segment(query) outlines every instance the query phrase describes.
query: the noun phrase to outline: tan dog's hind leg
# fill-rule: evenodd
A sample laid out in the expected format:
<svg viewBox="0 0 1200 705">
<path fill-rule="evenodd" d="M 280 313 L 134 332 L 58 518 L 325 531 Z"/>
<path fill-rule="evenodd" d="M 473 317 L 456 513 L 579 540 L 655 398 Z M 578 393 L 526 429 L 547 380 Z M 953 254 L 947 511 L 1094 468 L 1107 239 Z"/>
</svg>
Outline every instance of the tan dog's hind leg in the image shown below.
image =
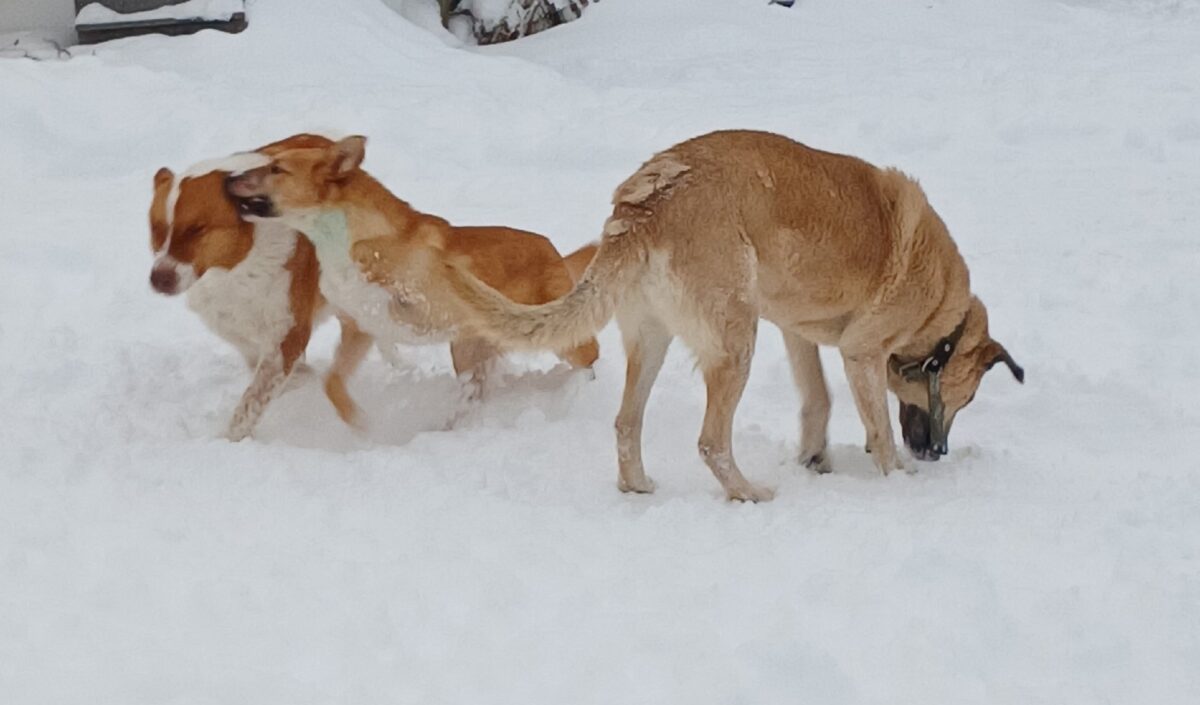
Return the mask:
<svg viewBox="0 0 1200 705">
<path fill-rule="evenodd" d="M 618 321 L 627 355 L 627 370 L 622 402 L 615 424 L 617 440 L 619 468 L 618 487 L 623 492 L 651 493 L 656 485 L 645 474 L 642 458 L 641 440 L 645 406 L 672 339 L 666 327 L 652 319 L 625 317 L 618 314 Z"/>
<path fill-rule="evenodd" d="M 773 490 L 752 485 L 743 475 L 735 462 L 732 452 L 732 423 L 734 414 L 749 375 L 749 359 L 731 356 L 705 367 L 704 372 L 708 398 L 702 430 L 698 445 L 700 455 L 723 487 L 728 498 L 734 500 L 759 502 L 770 500 L 773 496 Z"/>
<path fill-rule="evenodd" d="M 749 376 L 751 361 L 754 351 L 758 317 L 756 311 L 750 310 L 739 316 L 731 315 L 735 309 L 744 308 L 729 302 L 724 307 L 720 344 L 723 350 L 715 355 L 693 344 L 700 358 L 700 363 L 707 389 L 707 405 L 698 447 L 701 456 L 724 489 L 728 499 L 758 502 L 772 499 L 774 491 L 751 484 L 743 475 L 732 454 L 732 427 L 734 415 Z"/>
<path fill-rule="evenodd" d="M 817 346 L 801 337 L 785 330 L 783 336 L 795 382 L 801 397 L 800 462 L 818 473 L 829 473 L 832 468 L 826 452 L 827 446 L 827 430 L 830 418 L 831 402 Z"/>
<path fill-rule="evenodd" d="M 500 354 L 499 348 L 482 338 L 460 338 L 450 343 L 450 349 L 454 368 L 457 375 L 464 380 L 468 390 L 468 401 L 473 402 L 482 400 L 485 390 L 489 369 Z"/>
<path fill-rule="evenodd" d="M 349 425 L 356 428 L 361 428 L 363 417 L 361 411 L 349 394 L 346 385 L 346 379 L 354 373 L 369 352 L 372 337 L 361 331 L 351 319 L 339 318 L 342 328 L 340 341 L 335 353 L 333 364 L 326 376 L 324 386 L 327 397 L 334 406 L 340 418 Z"/>
<path fill-rule="evenodd" d="M 905 469 L 897 454 L 892 429 L 888 415 L 886 376 L 886 356 L 873 352 L 859 355 L 843 353 L 844 365 L 860 416 L 867 433 L 867 446 L 878 468 L 886 475 L 893 469 Z"/>
</svg>

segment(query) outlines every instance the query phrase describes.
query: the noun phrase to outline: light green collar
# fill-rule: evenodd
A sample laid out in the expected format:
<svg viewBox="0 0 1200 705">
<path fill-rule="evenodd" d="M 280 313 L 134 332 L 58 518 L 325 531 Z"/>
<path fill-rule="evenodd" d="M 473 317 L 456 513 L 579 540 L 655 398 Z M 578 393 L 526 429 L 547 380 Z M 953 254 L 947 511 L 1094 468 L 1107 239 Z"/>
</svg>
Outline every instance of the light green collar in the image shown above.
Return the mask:
<svg viewBox="0 0 1200 705">
<path fill-rule="evenodd" d="M 319 261 L 326 266 L 337 263 L 349 262 L 349 237 L 347 219 L 343 210 L 339 209 L 327 209 L 319 212 L 305 230 L 305 234 L 315 247 Z"/>
</svg>

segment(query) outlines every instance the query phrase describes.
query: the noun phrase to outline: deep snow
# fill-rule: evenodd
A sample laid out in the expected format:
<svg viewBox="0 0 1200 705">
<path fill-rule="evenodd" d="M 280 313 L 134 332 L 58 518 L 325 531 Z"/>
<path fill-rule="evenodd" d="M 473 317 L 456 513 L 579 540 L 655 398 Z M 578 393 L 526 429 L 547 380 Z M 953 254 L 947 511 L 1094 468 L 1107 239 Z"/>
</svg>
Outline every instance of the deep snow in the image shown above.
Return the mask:
<svg viewBox="0 0 1200 705">
<path fill-rule="evenodd" d="M 603 0 L 574 23 L 512 44 L 475 50 L 430 32 L 437 14 L 416 0 L 257 0 L 245 34 L 123 40 L 63 62 L 0 61 L 0 692 L 2 703 L 1070 703 L 1194 703 L 1200 700 L 1200 494 L 1197 344 L 1200 313 L 1200 2 L 808 0 L 788 10 L 757 0 Z M 605 329 L 595 382 L 538 357 L 516 358 L 494 396 L 448 431 L 460 394 L 443 348 L 406 350 L 400 370 L 373 357 L 351 386 L 375 422 L 365 439 L 343 428 L 310 376 L 270 408 L 256 439 L 233 446 L 218 437 L 250 373 L 182 304 L 150 292 L 146 212 L 155 168 L 178 167 L 312 128 L 369 135 L 367 167 L 413 205 L 461 223 L 500 223 L 546 232 L 566 251 L 597 237 L 613 187 L 654 152 L 702 131 L 729 127 L 764 128 L 916 174 L 958 240 L 998 337 L 1029 371 L 1024 388 L 997 371 L 955 425 L 950 458 L 884 479 L 873 470 L 836 353 L 824 357 L 834 396 L 833 475 L 816 477 L 795 464 L 798 405 L 777 331 L 764 324 L 753 375 L 736 419 L 736 452 L 748 477 L 778 489 L 768 505 L 727 504 L 695 452 L 704 391 L 684 348 L 673 349 L 648 410 L 645 457 L 659 492 L 645 497 L 618 494 L 612 425 L 623 380 L 623 358 L 614 328 Z M 328 363 L 336 331 L 327 325 L 308 352 L 318 372 Z"/>
</svg>

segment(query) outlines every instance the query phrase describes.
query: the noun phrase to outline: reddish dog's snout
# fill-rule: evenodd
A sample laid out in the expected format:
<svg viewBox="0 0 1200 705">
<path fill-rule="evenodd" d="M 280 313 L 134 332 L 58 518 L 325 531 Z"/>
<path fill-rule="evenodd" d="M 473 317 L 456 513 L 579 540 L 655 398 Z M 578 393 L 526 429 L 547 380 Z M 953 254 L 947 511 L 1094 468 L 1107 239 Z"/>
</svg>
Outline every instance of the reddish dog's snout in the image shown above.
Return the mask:
<svg viewBox="0 0 1200 705">
<path fill-rule="evenodd" d="M 175 294 L 178 286 L 179 279 L 178 275 L 173 267 L 154 267 L 150 274 L 150 283 L 153 289 L 158 292 L 164 294 Z"/>
</svg>

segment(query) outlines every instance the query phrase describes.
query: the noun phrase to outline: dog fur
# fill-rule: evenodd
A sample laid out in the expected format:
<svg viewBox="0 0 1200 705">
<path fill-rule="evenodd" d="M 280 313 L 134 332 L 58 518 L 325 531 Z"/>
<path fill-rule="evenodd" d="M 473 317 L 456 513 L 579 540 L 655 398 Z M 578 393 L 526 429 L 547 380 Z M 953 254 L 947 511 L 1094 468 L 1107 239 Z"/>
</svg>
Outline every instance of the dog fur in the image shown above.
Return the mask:
<svg viewBox="0 0 1200 705">
<path fill-rule="evenodd" d="M 875 462 L 884 473 L 901 467 L 887 411 L 888 387 L 906 404 L 928 409 L 925 387 L 905 380 L 889 368 L 889 359 L 922 358 L 964 321 L 963 334 L 941 377 L 947 427 L 973 396 L 985 371 L 1001 360 L 1022 375 L 1003 347 L 989 336 L 986 308 L 970 291 L 968 270 L 945 226 L 915 181 L 894 169 L 879 169 L 857 158 L 814 150 L 777 134 L 727 130 L 696 137 L 656 155 L 616 189 L 597 255 L 572 291 L 563 298 L 541 306 L 522 306 L 500 295 L 453 261 L 446 282 L 452 286 L 480 334 L 509 346 L 562 347 L 590 337 L 615 313 L 627 355 L 626 387 L 616 422 L 620 490 L 652 492 L 641 458 L 641 429 L 646 402 L 671 340 L 680 336 L 695 354 L 709 394 L 698 446 L 701 456 L 732 500 L 766 500 L 773 492 L 748 482 L 735 462 L 731 446 L 733 416 L 748 377 L 760 317 L 780 327 L 801 398 L 801 462 L 821 472 L 830 470 L 826 451 L 830 401 L 817 345 L 838 346 Z"/>
<path fill-rule="evenodd" d="M 564 262 L 573 280 L 577 282 L 581 279 L 583 274 L 594 258 L 598 250 L 598 243 L 589 243 L 578 250 L 568 255 L 564 258 Z"/>
<path fill-rule="evenodd" d="M 235 409 L 225 434 L 230 440 L 242 440 L 251 434 L 265 409 L 280 392 L 302 358 L 313 328 L 330 312 L 318 289 L 318 265 L 314 249 L 302 236 L 279 223 L 252 224 L 242 221 L 223 188 L 228 173 L 248 164 L 262 163 L 270 154 L 289 147 L 331 143 L 322 136 L 299 135 L 289 140 L 264 146 L 256 152 L 198 164 L 177 175 L 165 167 L 156 172 L 149 215 L 152 249 L 156 255 L 149 279 L 154 290 L 167 295 L 186 294 L 188 306 L 218 335 L 239 350 L 254 376 Z M 364 352 L 371 339 L 358 332 L 352 321 L 342 320 L 342 339 L 325 386 L 338 411 L 352 406 L 344 392 L 343 372 L 352 366 L 354 356 Z"/>
<path fill-rule="evenodd" d="M 319 242 L 325 242 L 317 232 L 322 214 L 337 213 L 344 221 L 346 243 L 329 250 L 319 245 L 316 253 L 321 262 L 321 289 L 334 306 L 374 337 L 390 343 L 413 344 L 449 342 L 455 370 L 473 385 L 472 397 L 482 393 L 488 369 L 505 348 L 459 327 L 458 302 L 440 280 L 445 271 L 440 262 L 451 257 L 511 300 L 533 305 L 553 300 L 571 291 L 574 281 L 561 255 L 544 236 L 505 227 L 457 227 L 440 218 L 414 210 L 359 167 L 365 155 L 365 138 L 349 138 L 329 147 L 289 150 L 275 154 L 270 164 L 246 171 L 229 181 L 229 192 L 240 200 L 247 216 L 273 223 L 277 218 Z M 583 336 L 566 346 L 546 346 L 575 367 L 591 367 L 598 355 L 598 345 L 593 336 Z"/>
</svg>

